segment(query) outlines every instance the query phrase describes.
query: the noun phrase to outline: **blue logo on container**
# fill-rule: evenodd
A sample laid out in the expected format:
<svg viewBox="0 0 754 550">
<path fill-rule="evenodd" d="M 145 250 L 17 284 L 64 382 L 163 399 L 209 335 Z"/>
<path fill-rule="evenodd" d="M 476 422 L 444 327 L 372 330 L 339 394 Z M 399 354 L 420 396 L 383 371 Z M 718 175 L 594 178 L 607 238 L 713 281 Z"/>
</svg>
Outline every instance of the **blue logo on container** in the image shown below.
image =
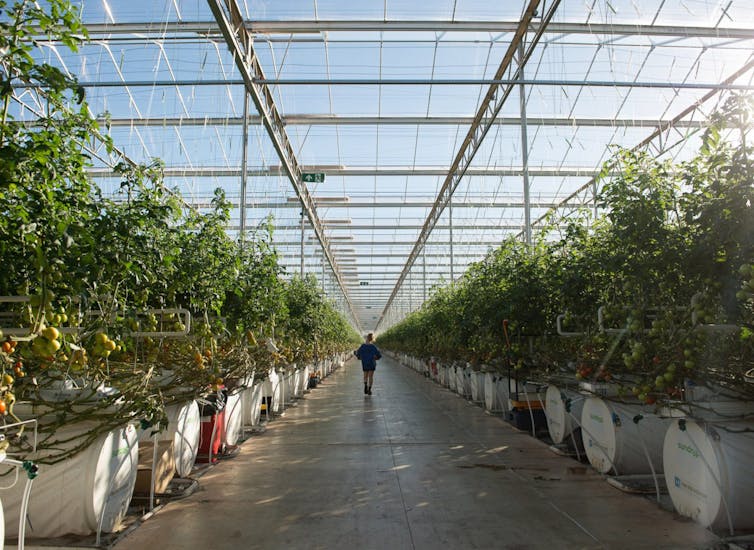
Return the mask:
<svg viewBox="0 0 754 550">
<path fill-rule="evenodd" d="M 678 476 L 674 476 L 674 483 L 677 488 L 681 487 L 681 481 L 679 477 Z"/>
</svg>

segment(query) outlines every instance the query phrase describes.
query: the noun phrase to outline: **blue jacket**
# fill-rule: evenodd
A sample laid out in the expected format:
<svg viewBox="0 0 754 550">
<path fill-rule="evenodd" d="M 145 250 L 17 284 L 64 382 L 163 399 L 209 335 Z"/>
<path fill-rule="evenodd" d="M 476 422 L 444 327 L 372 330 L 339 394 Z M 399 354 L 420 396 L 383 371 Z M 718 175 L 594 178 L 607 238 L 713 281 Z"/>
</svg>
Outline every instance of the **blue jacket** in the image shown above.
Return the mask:
<svg viewBox="0 0 754 550">
<path fill-rule="evenodd" d="M 381 358 L 381 354 L 378 348 L 374 344 L 368 343 L 364 343 L 354 353 L 357 358 L 361 360 L 363 368 L 367 368 L 371 369 L 376 367 L 376 361 Z"/>
</svg>

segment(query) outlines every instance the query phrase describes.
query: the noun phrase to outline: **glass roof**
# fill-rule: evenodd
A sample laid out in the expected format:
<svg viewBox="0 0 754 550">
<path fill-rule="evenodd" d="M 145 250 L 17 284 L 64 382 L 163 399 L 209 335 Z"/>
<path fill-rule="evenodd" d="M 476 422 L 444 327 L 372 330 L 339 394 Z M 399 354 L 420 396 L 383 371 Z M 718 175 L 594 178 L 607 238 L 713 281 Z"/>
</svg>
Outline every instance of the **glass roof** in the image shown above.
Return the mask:
<svg viewBox="0 0 754 550">
<path fill-rule="evenodd" d="M 240 12 L 266 81 L 255 81 L 254 88 L 271 97 L 284 125 L 281 130 L 302 173 L 325 174 L 324 182 L 294 182 L 311 195 L 310 213 L 324 236 L 338 274 L 332 269 L 308 218 L 303 231 L 304 269 L 317 275 L 326 289 L 362 330 L 383 330 L 420 304 L 435 285 L 450 282 L 508 235 L 523 235 L 527 210 L 533 222 L 563 202 L 590 204 L 593 180 L 615 145 L 631 148 L 650 143 L 655 154 L 681 160 L 694 151 L 700 124 L 732 90 L 750 90 L 754 64 L 754 13 L 748 0 L 567 0 L 542 2 L 521 41 L 530 54 L 520 69 L 517 30 L 528 2 L 493 2 L 488 0 L 378 1 L 312 0 L 230 0 Z M 207 208 L 213 189 L 222 186 L 236 206 L 230 232 L 239 232 L 242 172 L 247 172 L 245 227 L 253 227 L 271 214 L 276 225 L 275 242 L 289 273 L 299 272 L 302 246 L 301 203 L 263 119 L 268 115 L 249 103 L 247 159 L 243 166 L 245 83 L 236 61 L 242 42 L 229 46 L 214 13 L 230 17 L 225 3 L 214 0 L 82 0 L 77 2 L 91 39 L 75 54 L 56 42 L 41 42 L 40 56 L 80 77 L 94 114 L 110 113 L 109 132 L 121 152 L 136 161 L 163 158 L 167 184 L 179 188 L 195 207 Z M 496 117 L 474 121 L 490 88 L 505 98 Z M 92 174 L 107 192 L 116 189 L 110 159 L 98 158 Z M 28 93 L 19 89 L 20 118 L 34 119 L 33 101 Z M 468 142 L 469 130 L 479 124 L 487 130 L 481 140 Z M 449 206 L 443 184 L 460 175 Z M 453 161 L 464 151 L 472 157 L 459 172 Z M 498 81 L 494 79 L 509 50 L 514 53 Z M 437 201 L 438 207 L 431 231 L 423 229 Z M 529 203 L 525 203 L 524 186 L 528 179 Z"/>
</svg>

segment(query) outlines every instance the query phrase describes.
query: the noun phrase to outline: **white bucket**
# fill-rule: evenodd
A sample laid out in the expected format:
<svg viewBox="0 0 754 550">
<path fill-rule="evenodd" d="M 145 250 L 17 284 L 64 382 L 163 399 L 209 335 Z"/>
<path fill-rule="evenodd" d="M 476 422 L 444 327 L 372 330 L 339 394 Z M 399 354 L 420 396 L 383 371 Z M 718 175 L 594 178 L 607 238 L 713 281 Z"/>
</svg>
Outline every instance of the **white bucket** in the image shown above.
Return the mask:
<svg viewBox="0 0 754 550">
<path fill-rule="evenodd" d="M 263 400 L 264 396 L 264 384 L 258 381 L 254 388 L 254 392 L 252 395 L 252 425 L 256 426 L 260 424 L 261 420 L 261 416 Z"/>
<path fill-rule="evenodd" d="M 264 392 L 265 383 L 258 381 L 257 380 L 251 388 L 247 388 L 243 395 L 243 424 L 247 426 L 256 426 L 260 423 L 262 399 Z"/>
<path fill-rule="evenodd" d="M 238 441 L 243 424 L 243 417 L 242 394 L 243 390 L 232 390 L 227 393 L 224 418 L 225 426 L 225 438 L 223 443 L 228 446 L 234 446 Z"/>
<path fill-rule="evenodd" d="M 464 367 L 456 367 L 456 371 L 455 390 L 459 395 L 464 395 L 465 378 L 465 371 Z"/>
<path fill-rule="evenodd" d="M 308 382 L 310 377 L 311 371 L 311 365 L 307 365 L 301 370 L 300 383 L 297 394 L 298 397 L 303 397 L 305 392 L 308 387 Z"/>
<path fill-rule="evenodd" d="M 258 381 L 255 381 L 255 374 L 246 379 L 243 384 L 245 386 L 241 394 L 242 426 L 251 426 L 253 423 L 253 413 L 251 404 L 253 397 L 254 388 L 258 385 Z"/>
<path fill-rule="evenodd" d="M 609 401 L 596 397 L 588 397 L 584 403 L 581 416 L 582 438 L 587 457 L 591 465 L 601 473 L 612 472 L 617 475 L 645 474 L 662 473 L 662 452 L 663 442 L 670 420 L 656 416 L 650 407 L 638 404 L 628 404 Z"/>
<path fill-rule="evenodd" d="M 281 407 L 281 378 L 273 367 L 269 372 L 267 381 L 265 383 L 264 396 L 272 398 L 272 412 L 276 413 L 280 411 Z M 268 406 L 269 408 L 269 401 Z"/>
<path fill-rule="evenodd" d="M 501 401 L 500 401 L 498 389 L 498 383 L 499 377 L 492 373 L 485 373 L 484 392 L 484 402 L 486 410 L 490 412 L 500 412 L 504 409 Z"/>
<path fill-rule="evenodd" d="M 201 431 L 201 419 L 199 407 L 195 400 L 181 405 L 175 405 L 167 408 L 169 421 L 168 430 L 172 435 L 176 473 L 177 477 L 187 477 L 191 473 L 197 456 Z"/>
<path fill-rule="evenodd" d="M 287 369 L 285 378 L 286 382 L 284 387 L 285 395 L 284 404 L 289 407 L 293 401 L 295 392 L 296 376 L 296 372 L 297 370 L 295 366 L 291 366 Z"/>
<path fill-rule="evenodd" d="M 549 433 L 552 440 L 555 444 L 562 444 L 574 431 L 580 427 L 581 418 L 585 397 L 577 392 L 566 390 L 562 390 L 556 386 L 549 384 L 545 396 L 545 409 Z"/>
<path fill-rule="evenodd" d="M 703 526 L 732 531 L 754 529 L 754 430 L 754 421 L 703 422 L 686 419 L 674 419 L 668 429 L 664 440 L 663 453 L 666 483 L 673 503 L 679 514 L 692 518 Z"/>
<path fill-rule="evenodd" d="M 461 368 L 462 378 L 462 391 L 459 391 L 459 394 L 466 398 L 471 398 L 471 375 L 473 371 L 468 366 L 462 369 Z"/>
<path fill-rule="evenodd" d="M 484 390 L 485 386 L 485 373 L 474 371 L 470 372 L 470 387 L 472 400 L 477 403 L 481 403 L 485 401 L 485 394 Z"/>
<path fill-rule="evenodd" d="M 307 365 L 306 367 L 297 371 L 296 382 L 295 397 L 299 398 L 303 397 L 306 387 L 306 383 L 308 380 L 309 366 Z"/>
<path fill-rule="evenodd" d="M 502 411 L 507 413 L 510 409 L 509 405 L 511 393 L 510 389 L 511 381 L 508 377 L 502 376 L 497 378 L 496 383 L 496 390 L 497 398 L 500 403 Z"/>
<path fill-rule="evenodd" d="M 130 424 L 101 435 L 87 448 L 72 457 L 54 465 L 39 465 L 39 473 L 33 484 L 29 504 L 26 537 L 49 538 L 69 534 L 86 535 L 97 532 L 101 522 L 103 532 L 112 532 L 118 528 L 128 509 L 136 480 L 138 461 L 138 437 L 136 428 Z M 23 474 L 14 486 L 3 493 L 6 510 L 6 525 L 5 534 L 10 537 L 18 536 L 19 511 L 25 484 Z M 86 424 L 74 428 L 60 429 L 60 436 L 67 436 L 87 430 Z"/>
<path fill-rule="evenodd" d="M 186 403 L 170 405 L 165 408 L 168 419 L 168 427 L 156 435 L 159 441 L 172 440 L 177 477 L 187 477 L 192 471 L 197 455 L 201 431 L 201 419 L 199 407 L 196 401 L 191 401 Z M 139 437 L 139 442 L 150 442 L 154 440 L 150 429 L 142 430 Z"/>
</svg>

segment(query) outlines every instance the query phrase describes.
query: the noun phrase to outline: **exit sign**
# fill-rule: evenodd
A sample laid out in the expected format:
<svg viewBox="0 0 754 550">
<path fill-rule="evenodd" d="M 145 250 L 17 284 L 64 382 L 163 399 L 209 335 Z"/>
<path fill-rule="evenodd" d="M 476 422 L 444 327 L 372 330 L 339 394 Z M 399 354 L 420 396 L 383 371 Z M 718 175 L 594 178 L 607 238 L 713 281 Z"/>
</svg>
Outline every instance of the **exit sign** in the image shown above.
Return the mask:
<svg viewBox="0 0 754 550">
<path fill-rule="evenodd" d="M 325 180 L 325 173 L 302 173 L 302 178 L 303 182 L 312 183 L 323 183 Z"/>
</svg>

